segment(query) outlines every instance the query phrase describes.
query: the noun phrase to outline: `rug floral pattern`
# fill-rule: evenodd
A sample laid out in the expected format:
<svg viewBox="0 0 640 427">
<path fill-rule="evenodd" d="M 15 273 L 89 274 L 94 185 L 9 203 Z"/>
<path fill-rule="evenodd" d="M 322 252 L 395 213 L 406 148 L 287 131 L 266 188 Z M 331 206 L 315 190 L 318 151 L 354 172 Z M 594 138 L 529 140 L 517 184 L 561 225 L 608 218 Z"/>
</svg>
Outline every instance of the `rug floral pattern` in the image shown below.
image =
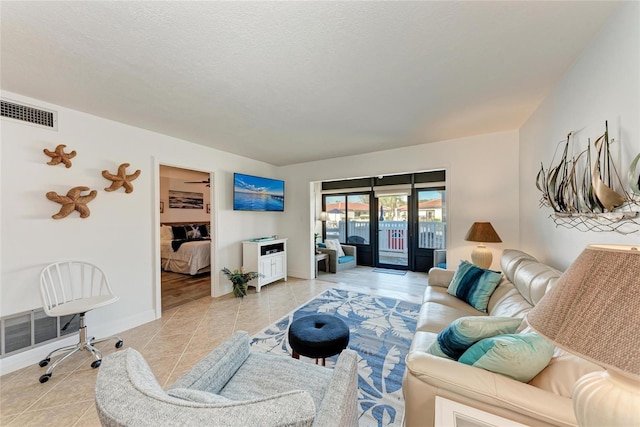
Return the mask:
<svg viewBox="0 0 640 427">
<path fill-rule="evenodd" d="M 401 386 L 405 366 L 404 359 L 408 352 L 415 331 L 420 305 L 395 299 L 342 290 L 333 288 L 324 292 L 254 336 L 252 340 L 253 350 L 278 354 L 292 354 L 286 338 L 289 324 L 299 317 L 317 313 L 333 315 L 341 319 L 349 326 L 350 332 L 349 348 L 358 353 L 358 403 L 360 410 L 360 427 L 401 425 L 404 407 Z M 336 357 L 327 359 L 327 366 L 332 366 L 335 362 Z"/>
</svg>

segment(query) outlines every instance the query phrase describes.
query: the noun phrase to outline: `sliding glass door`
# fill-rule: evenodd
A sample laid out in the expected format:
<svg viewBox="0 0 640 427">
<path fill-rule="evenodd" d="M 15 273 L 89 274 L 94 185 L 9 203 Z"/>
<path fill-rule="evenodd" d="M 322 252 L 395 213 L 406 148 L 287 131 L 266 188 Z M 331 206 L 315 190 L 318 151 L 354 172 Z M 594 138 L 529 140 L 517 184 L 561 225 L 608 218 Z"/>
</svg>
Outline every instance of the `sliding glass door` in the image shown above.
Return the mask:
<svg viewBox="0 0 640 427">
<path fill-rule="evenodd" d="M 377 233 L 377 252 L 378 266 L 404 269 L 408 268 L 409 264 L 410 232 L 408 219 L 409 217 L 409 197 L 405 195 L 390 195 L 376 197 L 377 203 L 378 220 Z"/>
<path fill-rule="evenodd" d="M 327 221 L 323 223 L 323 238 L 328 239 L 337 239 L 344 244 L 356 245 L 358 264 L 370 266 L 417 271 L 428 271 L 434 264 L 434 250 L 446 249 L 445 170 L 397 175 L 359 178 L 351 180 L 326 182 L 322 184 L 322 208 L 327 214 Z"/>
</svg>

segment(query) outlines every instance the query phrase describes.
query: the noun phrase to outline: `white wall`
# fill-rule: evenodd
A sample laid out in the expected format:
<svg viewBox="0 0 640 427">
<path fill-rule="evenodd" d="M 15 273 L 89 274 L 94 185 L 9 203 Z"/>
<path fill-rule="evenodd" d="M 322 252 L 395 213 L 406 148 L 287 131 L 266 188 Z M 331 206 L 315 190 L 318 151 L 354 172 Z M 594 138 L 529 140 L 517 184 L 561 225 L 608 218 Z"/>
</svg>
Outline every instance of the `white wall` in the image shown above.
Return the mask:
<svg viewBox="0 0 640 427">
<path fill-rule="evenodd" d="M 279 172 L 286 181 L 287 197 L 284 215 L 281 221 L 279 235 L 289 238 L 289 273 L 295 277 L 312 278 L 314 273 L 313 246 L 313 236 L 317 223 L 314 219 L 313 182 L 327 180 L 374 176 L 427 170 L 446 169 L 447 177 L 448 229 L 447 256 L 448 266 L 455 268 L 460 259 L 469 259 L 475 244 L 463 240 L 465 235 L 474 221 L 490 221 L 502 239 L 504 243 L 488 245 L 494 255 L 493 268 L 499 269 L 499 257 L 503 248 L 519 248 L 518 220 L 518 131 L 511 131 L 477 136 L 367 154 L 281 167 Z"/>
<path fill-rule="evenodd" d="M 39 273 L 45 265 L 57 260 L 78 259 L 94 262 L 103 267 L 109 276 L 115 292 L 121 297 L 119 302 L 88 314 L 88 325 L 96 336 L 120 332 L 160 316 L 156 303 L 156 288 L 159 283 L 158 240 L 159 235 L 159 163 L 215 173 L 214 206 L 218 232 L 214 240 L 216 257 L 213 272 L 225 266 L 232 268 L 241 266 L 241 241 L 249 238 L 280 233 L 278 227 L 279 213 L 232 211 L 232 184 L 234 171 L 273 177 L 276 168 L 267 164 L 223 152 L 11 93 L 3 92 L 3 97 L 58 111 L 59 131 L 53 131 L 5 120 L 1 120 L 1 204 L 0 317 L 41 307 L 39 292 Z M 61 206 L 46 199 L 45 193 L 52 190 L 64 195 L 72 187 L 81 185 L 98 190 L 98 197 L 88 204 L 92 216 L 82 220 L 75 211 L 65 219 L 55 220 L 51 217 Z M 126 195 L 123 190 L 109 193 L 102 190 L 111 184 L 100 175 L 102 170 L 116 171 L 118 164 L 130 163 L 129 173 L 139 168 L 143 173 L 133 182 L 134 192 Z M 53 149 L 59 144 L 66 144 L 68 150 L 78 151 L 71 168 L 47 165 L 48 158 L 42 153 L 44 148 Z M 42 358 L 43 348 L 1 359 L 0 372 L 4 373 Z M 225 278 L 214 274 L 217 295 L 228 292 L 232 289 Z"/>
<path fill-rule="evenodd" d="M 203 183 L 188 183 L 195 182 L 205 181 L 211 176 L 207 173 L 190 170 L 160 165 L 160 201 L 164 206 L 164 211 L 160 213 L 160 220 L 162 223 L 171 222 L 210 222 L 210 216 L 207 212 L 207 205 L 211 206 L 211 188 Z M 170 207 L 169 198 L 169 190 L 173 190 L 199 193 L 203 195 L 203 204 L 202 209 L 178 209 Z"/>
<path fill-rule="evenodd" d="M 620 8 L 555 87 L 548 97 L 520 130 L 520 227 L 522 248 L 560 269 L 565 269 L 589 243 L 603 243 L 636 244 L 640 243 L 640 226 L 634 227 L 639 231 L 626 236 L 610 232 L 583 232 L 573 229 L 557 228 L 549 216 L 551 208 L 538 208 L 541 193 L 535 188 L 535 178 L 542 161 L 546 168 L 551 160 L 558 141 L 563 140 L 569 131 L 581 131 L 575 136 L 582 148 L 586 146 L 588 137 L 592 141 L 604 132 L 604 122 L 608 120 L 610 134 L 617 142 L 614 148 L 616 164 L 625 181 L 630 162 L 640 151 L 640 2 L 627 2 Z"/>
</svg>

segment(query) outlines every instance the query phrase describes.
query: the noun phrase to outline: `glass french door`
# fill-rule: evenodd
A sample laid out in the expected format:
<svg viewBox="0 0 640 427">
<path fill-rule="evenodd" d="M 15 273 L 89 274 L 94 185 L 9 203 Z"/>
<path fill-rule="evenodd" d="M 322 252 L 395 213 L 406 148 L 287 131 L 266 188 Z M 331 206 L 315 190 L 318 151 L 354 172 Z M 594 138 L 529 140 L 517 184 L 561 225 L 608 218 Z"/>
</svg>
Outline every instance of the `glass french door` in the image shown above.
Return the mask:
<svg viewBox="0 0 640 427">
<path fill-rule="evenodd" d="M 402 269 L 407 269 L 409 266 L 410 246 L 409 209 L 409 197 L 406 195 L 377 196 L 377 266 L 384 267 Z"/>
</svg>

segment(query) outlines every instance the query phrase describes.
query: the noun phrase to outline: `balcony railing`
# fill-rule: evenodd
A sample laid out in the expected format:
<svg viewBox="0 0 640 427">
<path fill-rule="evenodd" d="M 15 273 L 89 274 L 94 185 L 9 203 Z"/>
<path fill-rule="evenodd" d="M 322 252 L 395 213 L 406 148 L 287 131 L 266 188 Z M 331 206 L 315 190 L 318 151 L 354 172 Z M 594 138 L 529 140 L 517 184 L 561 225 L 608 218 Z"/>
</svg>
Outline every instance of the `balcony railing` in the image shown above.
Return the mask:
<svg viewBox="0 0 640 427">
<path fill-rule="evenodd" d="M 378 221 L 379 231 L 378 235 L 379 243 L 379 251 L 407 253 L 408 249 L 408 244 L 407 240 L 408 236 L 408 223 L 405 221 Z M 365 244 L 369 244 L 370 232 L 370 221 L 350 220 L 348 233 L 346 233 L 345 221 L 327 222 L 327 239 L 337 239 L 342 242 L 347 242 L 347 235 L 353 240 L 354 236 L 360 237 Z M 442 222 L 420 222 L 418 228 L 418 247 L 432 249 L 445 249 L 445 231 L 446 223 Z"/>
</svg>

